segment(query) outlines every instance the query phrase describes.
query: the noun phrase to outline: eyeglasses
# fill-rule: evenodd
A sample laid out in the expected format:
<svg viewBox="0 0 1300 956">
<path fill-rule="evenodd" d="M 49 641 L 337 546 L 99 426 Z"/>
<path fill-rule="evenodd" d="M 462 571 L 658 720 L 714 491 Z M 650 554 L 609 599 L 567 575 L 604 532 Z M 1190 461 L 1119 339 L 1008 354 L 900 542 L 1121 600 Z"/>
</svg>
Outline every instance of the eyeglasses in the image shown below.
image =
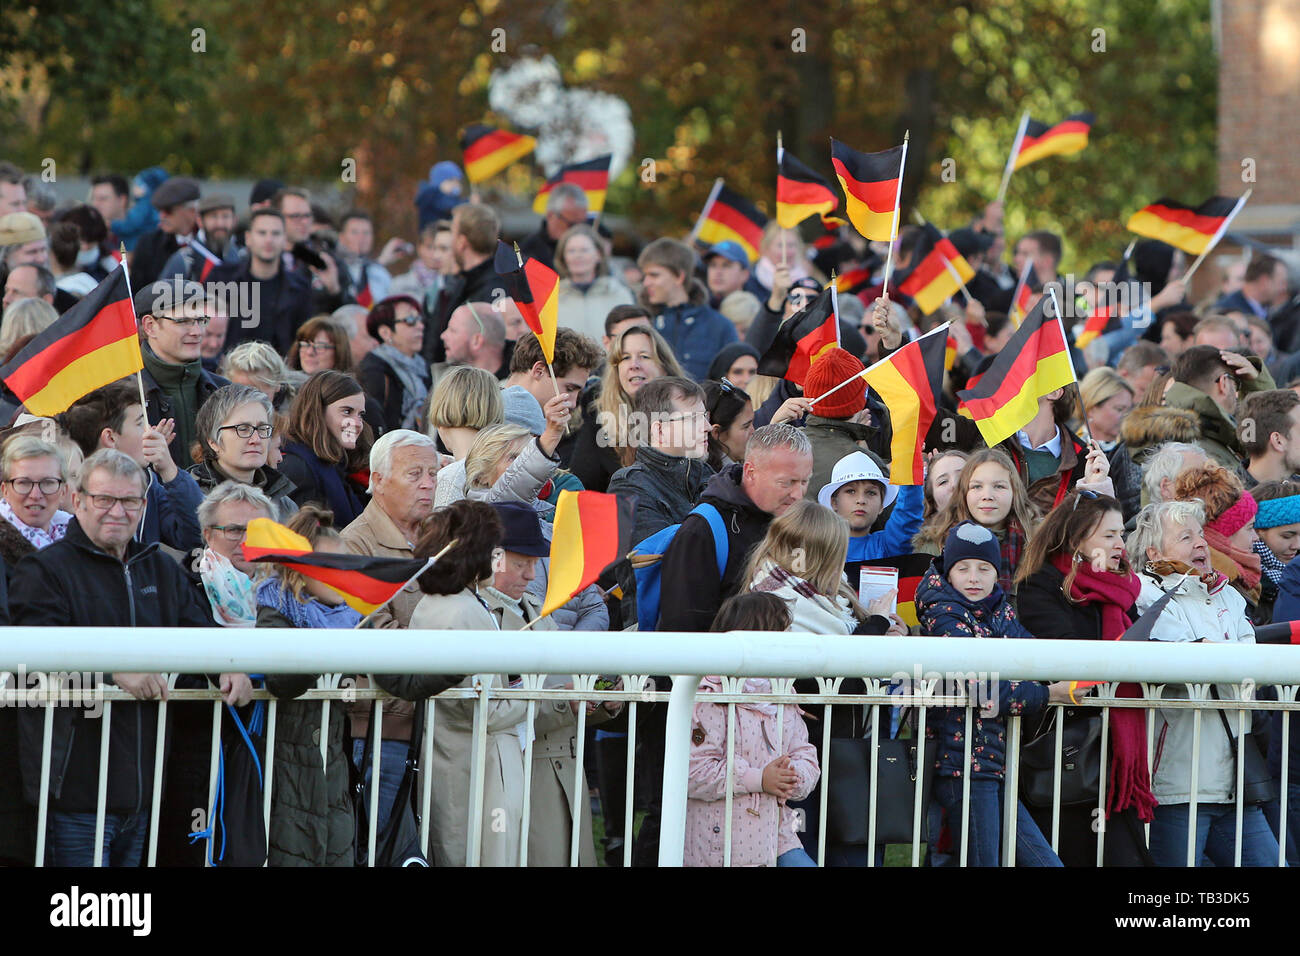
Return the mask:
<svg viewBox="0 0 1300 956">
<path fill-rule="evenodd" d="M 283 214 L 284 219 L 309 220 L 312 218 L 312 213 L 308 212 L 301 212 L 303 213 Z"/>
<path fill-rule="evenodd" d="M 798 290 L 789 292 L 787 296 L 787 301 L 794 304 L 800 304 L 805 305 L 811 302 L 816 298 L 816 294 L 807 290 Z"/>
<path fill-rule="evenodd" d="M 331 352 L 335 351 L 336 347 L 333 343 L 319 343 L 308 341 L 300 341 L 299 346 L 300 352 L 305 352 L 311 354 L 315 354 L 322 351 Z"/>
<path fill-rule="evenodd" d="M 864 323 L 859 326 L 859 330 L 862 335 L 867 336 L 879 334 L 873 323 L 867 322 L 869 323 Z"/>
<path fill-rule="evenodd" d="M 115 505 L 120 503 L 128 513 L 137 512 L 143 508 L 145 500 L 143 496 L 128 496 L 122 497 L 100 494 L 90 494 L 85 496 L 97 511 L 110 512 Z"/>
<path fill-rule="evenodd" d="M 424 317 L 417 312 L 399 318 L 395 318 L 395 322 L 402 322 L 408 325 L 413 326 L 422 322 Z M 479 324 L 481 329 L 482 323 L 475 314 L 475 319 Z"/>
<path fill-rule="evenodd" d="M 5 480 L 15 492 L 24 497 L 30 494 L 34 487 L 39 489 L 43 495 L 50 496 L 56 494 L 65 483 L 62 478 L 46 478 L 37 480 L 22 477 Z"/>
<path fill-rule="evenodd" d="M 1227 378 L 1230 383 L 1234 386 L 1234 390 L 1239 390 L 1240 386 L 1234 374 L 1230 372 L 1221 373 L 1220 379 Z"/>
<path fill-rule="evenodd" d="M 1080 500 L 1086 498 L 1090 500 L 1095 500 L 1100 497 L 1098 493 L 1085 489 L 1078 489 L 1076 497 L 1071 509 L 1072 513 L 1076 510 Z"/>
<path fill-rule="evenodd" d="M 244 439 L 250 438 L 255 430 L 262 439 L 267 439 L 271 437 L 273 430 L 273 426 L 269 424 L 254 425 L 250 423 L 240 423 L 233 425 L 221 426 L 217 429 L 218 433 L 223 430 L 230 429 L 235 430 L 238 437 Z"/>
<path fill-rule="evenodd" d="M 206 327 L 210 321 L 210 317 L 205 316 L 199 317 L 191 317 L 177 318 L 170 316 L 164 315 L 157 317 L 165 319 L 183 328 Z"/>
<path fill-rule="evenodd" d="M 235 543 L 239 542 L 245 539 L 247 531 L 247 526 L 241 525 L 215 525 L 210 527 L 210 530 L 217 531 L 221 533 L 228 542 Z"/>
</svg>

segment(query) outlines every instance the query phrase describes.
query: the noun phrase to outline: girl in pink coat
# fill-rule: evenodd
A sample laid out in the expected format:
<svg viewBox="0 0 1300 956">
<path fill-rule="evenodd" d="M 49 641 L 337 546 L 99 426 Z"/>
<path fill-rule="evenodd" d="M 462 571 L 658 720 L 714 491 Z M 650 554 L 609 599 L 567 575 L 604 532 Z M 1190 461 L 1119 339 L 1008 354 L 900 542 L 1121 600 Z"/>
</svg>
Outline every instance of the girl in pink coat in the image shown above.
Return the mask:
<svg viewBox="0 0 1300 956">
<path fill-rule="evenodd" d="M 809 743 L 806 726 L 796 706 L 756 702 L 735 705 L 731 839 L 731 866 L 815 866 L 798 839 L 796 814 L 786 802 L 807 797 L 820 777 L 815 748 Z M 684 866 L 720 867 L 724 865 L 727 752 L 727 704 L 697 702 L 693 716 L 684 856 Z M 783 600 L 769 593 L 750 593 L 733 597 L 722 606 L 711 630 L 718 632 L 737 630 L 787 630 L 791 613 Z M 768 679 L 748 678 L 742 693 L 771 693 L 771 683 Z M 697 688 L 701 694 L 720 693 L 723 689 L 721 677 L 705 677 Z M 777 743 L 778 707 L 785 711 L 781 720 L 780 747 Z"/>
</svg>

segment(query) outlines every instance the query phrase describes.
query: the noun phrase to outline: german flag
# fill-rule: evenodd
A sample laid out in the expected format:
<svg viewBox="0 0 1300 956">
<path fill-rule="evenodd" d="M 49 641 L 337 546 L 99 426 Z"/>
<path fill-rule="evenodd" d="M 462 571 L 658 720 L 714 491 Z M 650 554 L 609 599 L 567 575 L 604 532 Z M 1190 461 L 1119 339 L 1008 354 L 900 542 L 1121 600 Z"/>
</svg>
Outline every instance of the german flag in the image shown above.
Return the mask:
<svg viewBox="0 0 1300 956">
<path fill-rule="evenodd" d="M 1054 155 L 1067 155 L 1081 151 L 1087 146 L 1089 134 L 1095 118 L 1092 112 L 1082 112 L 1071 116 L 1052 126 L 1032 120 L 1027 122 L 1014 159 L 1013 169 L 1017 170 L 1041 159 Z"/>
<path fill-rule="evenodd" d="M 704 210 L 697 238 L 711 246 L 729 240 L 739 243 L 749 257 L 751 263 L 757 261 L 764 231 L 769 219 L 744 197 L 728 189 L 724 185 L 718 188 L 712 200 Z"/>
<path fill-rule="evenodd" d="M 246 560 L 280 564 L 326 585 L 340 594 L 348 605 L 363 615 L 367 615 L 384 604 L 431 564 L 431 559 L 402 559 L 350 554 L 316 553 L 306 538 L 267 518 L 254 518 L 249 523 L 242 549 Z"/>
<path fill-rule="evenodd" d="M 873 559 L 861 563 L 857 567 L 888 568 L 895 569 L 899 571 L 897 602 L 897 614 L 911 628 L 919 625 L 915 602 L 916 591 L 933 560 L 932 556 L 925 554 L 907 554 Z M 850 581 L 859 575 L 850 572 Z"/>
<path fill-rule="evenodd" d="M 975 386 L 957 392 L 965 413 L 974 419 L 987 445 L 991 447 L 1013 435 L 1032 419 L 1037 412 L 1039 398 L 1076 380 L 1061 322 L 1057 316 L 1047 317 L 1047 307 L 1051 299 L 1043 296 Z"/>
<path fill-rule="evenodd" d="M 831 145 L 833 166 L 846 199 L 845 210 L 856 230 L 867 240 L 891 241 L 897 208 L 903 158 L 905 154 L 903 146 L 872 154 L 860 153 L 833 139 Z"/>
<path fill-rule="evenodd" d="M 835 283 L 837 291 L 842 294 L 854 294 L 871 285 L 873 274 L 872 268 L 866 267 L 859 267 L 836 277 Z"/>
<path fill-rule="evenodd" d="M 603 211 L 608 186 L 612 155 L 608 154 L 588 161 L 564 166 L 555 174 L 548 179 L 535 198 L 533 208 L 536 213 L 544 215 L 550 192 L 561 183 L 571 183 L 582 189 L 586 195 L 588 209 L 592 212 L 599 213 Z"/>
<path fill-rule="evenodd" d="M 838 323 L 833 309 L 831 289 L 827 288 L 801 311 L 792 316 L 780 326 L 773 341 L 759 362 L 758 373 L 782 378 L 802 386 L 813 362 L 827 350 L 838 346 Z"/>
<path fill-rule="evenodd" d="M 1018 326 L 1022 324 L 1029 311 L 1029 301 L 1032 296 L 1032 286 L 1036 281 L 1036 277 L 1032 267 L 1032 260 L 1027 258 L 1013 293 L 1010 313 L 1010 317 L 1014 325 Z"/>
<path fill-rule="evenodd" d="M 1232 214 L 1238 200 L 1222 196 L 1214 196 L 1193 208 L 1165 197 L 1135 212 L 1127 221 L 1126 229 L 1146 238 L 1155 239 L 1176 247 L 1193 256 L 1198 256 L 1209 248 L 1214 237 Z"/>
<path fill-rule="evenodd" d="M 566 491 L 560 493 L 554 518 L 547 592 L 541 615 L 547 615 L 569 601 L 576 594 L 597 580 L 605 570 L 631 552 L 635 500 L 592 491 Z"/>
<path fill-rule="evenodd" d="M 933 233 L 933 243 L 930 251 L 910 272 L 908 276 L 899 286 L 899 291 L 912 297 L 925 315 L 931 314 L 961 288 L 963 282 L 970 281 L 975 275 L 974 270 L 948 239 L 941 234 L 934 226 L 927 223 L 924 228 L 929 233 Z"/>
<path fill-rule="evenodd" d="M 944 367 L 945 372 L 950 371 L 954 366 L 957 358 L 958 348 L 958 343 L 954 336 L 948 334 L 945 344 Z"/>
<path fill-rule="evenodd" d="M 138 336 L 139 332 L 124 267 L 119 266 L 100 284 L 26 345 L 15 358 L 0 369 L 0 378 L 33 415 L 49 416 L 65 411 L 77 400 L 90 392 L 141 370 L 143 365 Z"/>
<path fill-rule="evenodd" d="M 776 218 L 783 228 L 793 228 L 813 215 L 826 216 L 838 207 L 838 199 L 827 182 L 786 150 L 782 149 L 779 156 L 776 196 Z"/>
<path fill-rule="evenodd" d="M 1075 341 L 1076 348 L 1082 349 L 1104 332 L 1112 317 L 1112 310 L 1108 307 L 1098 307 L 1088 318 L 1085 323 L 1084 329 L 1080 332 Z"/>
<path fill-rule="evenodd" d="M 893 434 L 891 446 L 891 483 L 898 485 L 921 485 L 924 480 L 924 440 L 936 416 L 943 385 L 949 325 L 944 323 L 864 371 L 862 376 L 877 393 L 889 411 Z"/>
<path fill-rule="evenodd" d="M 558 275 L 543 263 L 531 257 L 526 260 L 521 271 L 517 251 L 500 240 L 494 261 L 494 270 L 507 279 L 511 293 L 528 327 L 537 336 L 548 364 L 553 362 L 555 340 L 558 322 Z"/>
<path fill-rule="evenodd" d="M 537 141 L 532 137 L 480 124 L 472 124 L 465 129 L 461 141 L 467 177 L 470 183 L 477 183 L 489 179 L 514 162 L 533 151 Z"/>
</svg>

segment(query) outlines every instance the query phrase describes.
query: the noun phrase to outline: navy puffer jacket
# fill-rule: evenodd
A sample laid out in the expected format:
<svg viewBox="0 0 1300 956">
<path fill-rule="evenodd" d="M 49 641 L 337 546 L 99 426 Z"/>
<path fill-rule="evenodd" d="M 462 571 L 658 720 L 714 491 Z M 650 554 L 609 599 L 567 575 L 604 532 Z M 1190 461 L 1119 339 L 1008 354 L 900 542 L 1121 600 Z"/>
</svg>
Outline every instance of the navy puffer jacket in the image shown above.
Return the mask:
<svg viewBox="0 0 1300 956">
<path fill-rule="evenodd" d="M 954 693 L 953 681 L 957 681 L 977 706 L 972 716 L 970 772 L 975 779 L 1004 779 L 1006 759 L 1006 717 L 1011 716 L 1034 716 L 1044 711 L 1050 694 L 1044 685 L 1031 681 L 995 680 L 996 674 L 964 674 L 945 678 L 941 693 Z M 973 603 L 948 583 L 937 560 L 925 575 L 915 595 L 921 629 L 925 635 L 977 638 L 1029 638 L 1033 636 L 1020 624 L 1013 606 L 999 586 L 989 597 Z M 961 777 L 965 758 L 965 708 L 954 707 L 930 709 L 927 730 L 926 756 L 933 756 L 940 777 Z"/>
</svg>

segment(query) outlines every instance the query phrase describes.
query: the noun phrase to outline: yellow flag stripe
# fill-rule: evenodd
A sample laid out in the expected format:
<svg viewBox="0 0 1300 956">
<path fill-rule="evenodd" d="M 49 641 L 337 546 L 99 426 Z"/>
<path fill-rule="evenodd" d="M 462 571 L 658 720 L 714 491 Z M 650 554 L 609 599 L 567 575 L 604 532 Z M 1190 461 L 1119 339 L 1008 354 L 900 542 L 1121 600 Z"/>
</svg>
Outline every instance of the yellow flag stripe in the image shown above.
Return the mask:
<svg viewBox="0 0 1300 956">
<path fill-rule="evenodd" d="M 890 241 L 893 237 L 894 209 L 884 213 L 876 212 L 846 189 L 845 194 L 846 200 L 845 211 L 854 227 L 864 238 L 874 241 Z"/>
<path fill-rule="evenodd" d="M 47 416 L 65 412 L 73 403 L 90 392 L 141 370 L 143 363 L 138 338 L 132 335 L 101 347 L 73 361 L 50 378 L 46 385 L 23 403 L 32 415 Z"/>
<path fill-rule="evenodd" d="M 553 525 L 547 593 L 541 615 L 545 616 L 569 601 L 577 590 L 581 581 L 585 551 L 582 542 L 583 531 L 577 491 L 561 491 L 557 504 Z"/>
<path fill-rule="evenodd" d="M 489 179 L 514 162 L 533 151 L 537 142 L 533 137 L 523 136 L 517 140 L 493 152 L 474 162 L 467 163 L 466 169 L 467 177 L 472 184 Z"/>
<path fill-rule="evenodd" d="M 895 485 L 916 484 L 913 467 L 918 448 L 917 433 L 919 426 L 921 407 L 915 385 L 905 379 L 893 362 L 887 362 L 863 376 L 889 410 L 892 427 L 890 482 Z"/>
</svg>

